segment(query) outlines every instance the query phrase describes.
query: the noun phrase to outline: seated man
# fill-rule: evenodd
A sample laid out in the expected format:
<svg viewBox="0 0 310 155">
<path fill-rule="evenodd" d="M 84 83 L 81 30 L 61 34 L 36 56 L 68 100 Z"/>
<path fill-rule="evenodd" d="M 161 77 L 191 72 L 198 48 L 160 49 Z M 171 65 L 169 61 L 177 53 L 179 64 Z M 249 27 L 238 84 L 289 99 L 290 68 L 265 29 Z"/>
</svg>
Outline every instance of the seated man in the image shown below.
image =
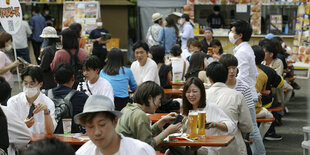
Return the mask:
<svg viewBox="0 0 310 155">
<path fill-rule="evenodd" d="M 90 137 L 90 141 L 84 144 L 76 153 L 78 155 L 83 155 L 112 154 L 149 155 L 154 155 L 155 153 L 154 149 L 149 145 L 144 142 L 131 138 L 123 136 L 122 134 L 116 132 L 115 129 L 117 125 L 118 119 L 122 113 L 119 111 L 115 111 L 113 102 L 107 97 L 98 95 L 91 95 L 87 100 L 82 113 L 79 114 L 74 117 L 75 121 L 85 127 L 89 137 Z"/>
<path fill-rule="evenodd" d="M 283 85 L 283 78 L 277 74 L 275 70 L 267 66 L 261 64 L 265 56 L 265 54 L 262 48 L 257 46 L 252 46 L 255 56 L 257 67 L 258 70 L 262 70 L 267 76 L 267 81 L 265 90 L 270 91 L 270 92 L 271 93 L 262 95 L 261 102 L 256 103 L 256 108 L 257 118 L 265 117 L 266 118 L 271 118 L 270 113 L 270 112 L 264 108 L 269 108 L 272 106 L 276 106 L 277 102 L 273 102 L 273 97 L 271 89 L 271 87 L 276 88 L 281 88 Z M 281 117 L 278 113 L 274 112 L 273 111 L 274 118 L 275 116 L 276 121 L 272 122 L 270 127 L 266 134 L 264 135 L 262 130 L 264 130 L 267 128 L 268 124 L 263 125 L 263 127 L 260 127 L 262 135 L 263 138 L 265 135 L 265 139 L 270 140 L 281 140 L 282 138 L 281 136 L 276 134 L 275 129 L 275 124 L 279 119 L 280 121 Z"/>
<path fill-rule="evenodd" d="M 105 79 L 99 76 L 99 75 L 101 68 L 101 64 L 100 60 L 97 56 L 91 55 L 93 56 L 88 56 L 82 63 L 83 74 L 85 77 L 85 79 L 86 81 L 79 84 L 78 86 L 78 90 L 85 92 L 88 95 L 101 95 L 109 97 L 114 103 L 113 89 L 111 84 Z"/>
<path fill-rule="evenodd" d="M 132 63 L 131 68 L 132 71 L 137 84 L 139 85 L 144 82 L 147 81 L 153 81 L 159 85 L 160 85 L 160 82 L 158 72 L 157 65 L 152 59 L 148 58 L 149 51 L 149 47 L 148 46 L 145 42 L 139 41 L 133 45 L 133 50 L 135 54 L 135 56 L 137 60 Z"/>
<path fill-rule="evenodd" d="M 52 134 L 56 126 L 55 115 L 54 116 L 55 108 L 53 101 L 44 94 L 40 92 L 40 89 L 43 84 L 43 74 L 42 70 L 38 67 L 31 66 L 27 67 L 21 75 L 21 79 L 23 80 L 23 92 L 20 93 L 12 97 L 8 100 L 8 108 L 12 111 L 16 113 L 19 118 L 25 122 L 27 126 L 31 131 L 31 133 L 45 133 Z M 34 107 L 36 108 L 32 111 L 29 109 Z"/>
<path fill-rule="evenodd" d="M 23 120 L 19 119 L 16 114 L 5 106 L 0 105 L 0 113 L 1 123 L 0 121 L 1 127 L 0 137 L 1 141 L 0 148 L 6 143 L 4 142 L 8 142 L 9 145 L 7 151 L 8 155 L 15 155 L 16 151 L 24 149 L 30 141 L 31 139 L 31 134 L 29 129 L 23 121 Z M 11 89 L 9 83 L 2 77 L 0 77 L 0 104 L 7 100 L 7 99 L 11 93 Z M 8 122 L 7 123 L 7 125 L 2 123 L 2 121 Z M 7 132 L 4 131 L 3 128 L 7 128 Z M 2 136 L 5 136 L 9 139 L 7 139 Z"/>
<path fill-rule="evenodd" d="M 84 92 L 79 91 L 75 91 L 72 87 L 75 81 L 72 68 L 70 64 L 68 63 L 59 63 L 55 68 L 53 72 L 54 72 L 54 77 L 58 85 L 56 88 L 50 89 L 47 93 L 49 98 L 53 97 L 56 99 L 62 98 L 63 100 L 69 93 L 73 93 L 70 99 L 70 104 L 72 105 L 72 109 L 73 113 L 71 118 L 73 119 L 73 116 L 83 111 L 83 108 L 86 101 L 88 97 Z M 62 118 L 64 118 L 60 115 L 64 115 L 60 113 L 58 114 L 54 114 L 56 115 L 56 119 L 59 119 L 58 124 L 56 128 L 55 133 L 63 133 Z M 83 132 L 82 128 L 80 127 L 73 121 L 72 124 L 71 132 L 74 133 L 79 133 Z M 70 109 L 65 109 L 64 112 L 69 112 L 72 110 Z"/>
<path fill-rule="evenodd" d="M 218 62 L 213 62 L 209 64 L 206 70 L 208 78 L 212 85 L 209 89 L 206 90 L 206 97 L 207 103 L 210 102 L 217 104 L 229 117 L 237 126 L 239 130 L 235 130 L 234 134 L 237 144 L 240 148 L 236 148 L 236 154 L 247 154 L 246 147 L 242 136 L 252 131 L 253 127 L 250 112 L 246 103 L 244 97 L 241 93 L 226 86 L 225 83 L 227 79 L 228 73 L 228 69 L 222 64 Z M 230 152 L 225 152 L 228 154 Z M 229 151 L 229 149 L 226 150 Z"/>
</svg>

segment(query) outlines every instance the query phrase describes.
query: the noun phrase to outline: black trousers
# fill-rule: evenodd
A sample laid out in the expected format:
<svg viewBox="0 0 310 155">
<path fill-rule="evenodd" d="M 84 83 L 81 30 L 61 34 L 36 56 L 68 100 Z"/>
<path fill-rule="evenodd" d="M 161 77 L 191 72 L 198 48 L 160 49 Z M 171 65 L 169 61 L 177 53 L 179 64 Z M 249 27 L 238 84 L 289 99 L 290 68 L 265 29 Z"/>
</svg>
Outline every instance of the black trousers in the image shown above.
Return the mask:
<svg viewBox="0 0 310 155">
<path fill-rule="evenodd" d="M 120 111 L 126 106 L 129 101 L 130 103 L 130 98 L 128 97 L 124 98 L 114 97 L 115 110 Z"/>
<path fill-rule="evenodd" d="M 32 43 L 35 57 L 38 65 L 40 64 L 40 60 L 39 59 L 40 53 L 42 42 L 39 42 L 32 40 Z"/>
</svg>

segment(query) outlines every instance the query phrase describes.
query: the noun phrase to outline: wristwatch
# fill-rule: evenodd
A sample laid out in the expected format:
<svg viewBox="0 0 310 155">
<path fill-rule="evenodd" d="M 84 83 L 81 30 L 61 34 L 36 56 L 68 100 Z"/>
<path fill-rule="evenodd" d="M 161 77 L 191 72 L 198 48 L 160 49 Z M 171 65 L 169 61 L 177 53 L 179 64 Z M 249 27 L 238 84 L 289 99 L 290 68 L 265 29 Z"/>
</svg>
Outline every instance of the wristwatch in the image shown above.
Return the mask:
<svg viewBox="0 0 310 155">
<path fill-rule="evenodd" d="M 48 108 L 48 112 L 44 112 L 44 115 L 49 115 L 50 114 L 50 110 Z"/>
</svg>

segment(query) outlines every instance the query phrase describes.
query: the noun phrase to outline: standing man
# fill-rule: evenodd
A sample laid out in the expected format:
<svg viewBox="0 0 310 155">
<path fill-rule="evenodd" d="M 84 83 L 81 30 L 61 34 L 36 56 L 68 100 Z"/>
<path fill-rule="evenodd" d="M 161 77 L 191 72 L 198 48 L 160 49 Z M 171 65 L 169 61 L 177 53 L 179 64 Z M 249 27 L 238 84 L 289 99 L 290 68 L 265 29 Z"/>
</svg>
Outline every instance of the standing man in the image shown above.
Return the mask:
<svg viewBox="0 0 310 155">
<path fill-rule="evenodd" d="M 142 155 L 155 155 L 155 150 L 151 146 L 144 142 L 128 137 L 123 136 L 122 134 L 115 131 L 118 121 L 122 113 L 119 111 L 114 110 L 114 105 L 112 101 L 108 97 L 99 95 L 93 95 L 88 98 L 85 105 L 82 113 L 78 114 L 74 117 L 75 122 L 80 124 L 85 127 L 89 137 L 91 139 L 81 147 L 79 149 L 76 153 L 78 155 L 92 155 L 111 154 L 119 155 L 123 154 Z"/>
<path fill-rule="evenodd" d="M 161 26 L 163 22 L 162 18 L 163 16 L 159 13 L 154 13 L 152 16 L 152 22 L 155 23 L 151 26 L 149 28 L 147 32 L 146 39 L 147 45 L 148 43 L 149 47 L 151 47 L 155 45 L 159 45 L 158 39 L 159 37 L 159 33 L 162 28 L 162 26 Z"/>
<path fill-rule="evenodd" d="M 213 31 L 211 27 L 205 27 L 204 38 L 205 39 L 201 40 L 202 46 L 202 51 L 207 54 L 208 52 L 208 48 L 211 47 L 210 44 L 213 38 Z"/>
<path fill-rule="evenodd" d="M 29 55 L 28 42 L 27 38 L 32 34 L 32 30 L 31 30 L 29 25 L 27 21 L 23 20 L 21 23 L 21 27 L 20 28 L 17 32 L 17 33 L 13 35 L 13 40 L 15 45 L 16 51 L 18 57 L 22 57 L 24 59 L 28 62 L 31 63 Z"/>
<path fill-rule="evenodd" d="M 39 55 L 40 57 L 40 50 L 43 40 L 40 36 L 41 35 L 43 30 L 46 26 L 46 22 L 44 17 L 40 15 L 40 8 L 37 6 L 36 6 L 32 8 L 32 13 L 33 17 L 30 20 L 30 26 L 33 32 L 31 36 L 32 43 L 35 56 L 38 65 L 39 63 L 40 65 Z"/>
<path fill-rule="evenodd" d="M 157 65 L 152 59 L 148 58 L 149 51 L 149 47 L 148 46 L 145 42 L 139 41 L 133 45 L 133 49 L 135 56 L 137 60 L 132 63 L 131 68 L 132 71 L 137 84 L 139 85 L 144 82 L 147 81 L 153 81 L 159 85 L 160 85 L 160 83 L 158 73 Z"/>
<path fill-rule="evenodd" d="M 109 31 L 102 27 L 103 24 L 101 19 L 99 17 L 96 21 L 97 28 L 91 31 L 90 36 L 89 34 L 89 39 L 92 39 L 93 45 L 93 47 L 92 54 L 97 56 L 101 61 L 103 66 L 104 66 L 107 53 L 106 44 L 107 42 L 108 44 L 109 40 L 110 39 L 106 40 L 101 36 L 109 33 Z"/>
<path fill-rule="evenodd" d="M 189 15 L 185 14 L 184 14 L 180 17 L 182 18 L 178 21 L 181 26 L 181 30 L 179 36 L 181 39 L 181 45 L 182 43 L 181 48 L 182 50 L 186 49 L 187 41 L 190 38 L 194 38 L 193 26 L 190 22 L 190 20 Z"/>
<path fill-rule="evenodd" d="M 247 22 L 243 20 L 238 20 L 232 23 L 232 25 L 231 30 L 229 34 L 229 39 L 232 44 L 236 45 L 236 46 L 233 51 L 234 51 L 234 56 L 237 58 L 238 62 L 238 67 L 239 72 L 237 76 L 240 79 L 247 83 L 251 90 L 253 101 L 254 99 L 255 106 L 258 99 L 258 95 L 255 88 L 256 82 L 257 70 L 255 62 L 255 56 L 253 50 L 249 44 L 248 41 L 250 40 L 252 33 L 252 29 L 251 25 Z M 258 143 L 254 143 L 250 146 L 253 154 L 256 155 L 262 155 L 266 154 L 265 148 L 262 142 L 258 141 L 256 142 Z M 261 136 L 259 132 L 251 132 L 250 134 L 250 138 L 258 137 Z M 250 110 L 251 118 L 256 118 L 256 113 L 255 111 L 252 107 Z"/>
</svg>

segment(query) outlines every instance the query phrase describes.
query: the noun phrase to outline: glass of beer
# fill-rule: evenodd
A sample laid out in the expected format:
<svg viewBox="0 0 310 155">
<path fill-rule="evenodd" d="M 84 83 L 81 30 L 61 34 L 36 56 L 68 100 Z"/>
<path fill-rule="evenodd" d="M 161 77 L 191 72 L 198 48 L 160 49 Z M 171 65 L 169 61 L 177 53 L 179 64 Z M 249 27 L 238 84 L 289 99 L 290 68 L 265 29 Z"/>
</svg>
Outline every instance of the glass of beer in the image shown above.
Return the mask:
<svg viewBox="0 0 310 155">
<path fill-rule="evenodd" d="M 188 121 L 189 119 L 190 131 L 190 139 L 197 139 L 198 137 L 197 127 L 198 123 L 198 111 L 194 110 L 189 110 Z"/>
<path fill-rule="evenodd" d="M 205 136 L 205 125 L 206 117 L 206 113 L 203 108 L 200 108 L 198 112 L 198 135 L 200 138 L 204 138 Z"/>
</svg>

